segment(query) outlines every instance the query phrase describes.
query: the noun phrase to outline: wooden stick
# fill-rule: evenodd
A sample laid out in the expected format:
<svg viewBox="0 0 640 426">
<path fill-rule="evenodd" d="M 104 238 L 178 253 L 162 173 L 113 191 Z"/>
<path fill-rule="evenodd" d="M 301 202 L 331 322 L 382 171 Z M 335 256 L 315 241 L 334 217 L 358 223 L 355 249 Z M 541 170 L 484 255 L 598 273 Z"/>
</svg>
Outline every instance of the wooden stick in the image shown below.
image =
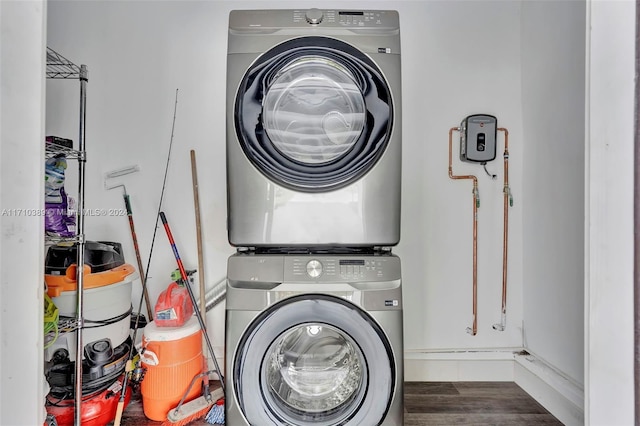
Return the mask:
<svg viewBox="0 0 640 426">
<path fill-rule="evenodd" d="M 199 288 L 199 309 L 204 322 L 206 323 L 205 281 L 203 264 L 204 264 L 202 243 L 201 222 L 198 181 L 195 150 L 190 150 L 192 177 L 192 183 L 194 198 L 194 204 L 196 227 L 198 266 Z M 209 360 L 208 352 L 204 351 L 204 361 L 203 372 L 208 371 Z M 205 395 L 209 397 L 209 377 L 208 374 L 204 378 Z M 204 327 L 202 331 L 204 333 L 208 332 Z M 211 356 L 215 356 L 213 353 Z"/>
<path fill-rule="evenodd" d="M 203 257 L 202 241 L 201 222 L 198 183 L 195 150 L 190 151 L 191 156 L 192 176 L 196 226 L 197 239 L 198 261 L 198 274 L 199 280 L 200 300 L 199 299 L 201 315 L 206 315 L 205 296 L 205 280 L 203 266 L 204 262 Z"/>
</svg>

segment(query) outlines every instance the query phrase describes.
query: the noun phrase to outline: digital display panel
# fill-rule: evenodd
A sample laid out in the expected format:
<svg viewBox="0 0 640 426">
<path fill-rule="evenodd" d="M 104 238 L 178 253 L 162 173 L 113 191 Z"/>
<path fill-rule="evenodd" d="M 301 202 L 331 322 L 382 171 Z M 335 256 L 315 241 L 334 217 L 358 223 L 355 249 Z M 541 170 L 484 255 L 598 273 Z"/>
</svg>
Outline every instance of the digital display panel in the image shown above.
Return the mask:
<svg viewBox="0 0 640 426">
<path fill-rule="evenodd" d="M 341 265 L 365 265 L 365 261 L 361 259 L 354 259 L 352 260 L 340 260 L 339 263 Z"/>
</svg>

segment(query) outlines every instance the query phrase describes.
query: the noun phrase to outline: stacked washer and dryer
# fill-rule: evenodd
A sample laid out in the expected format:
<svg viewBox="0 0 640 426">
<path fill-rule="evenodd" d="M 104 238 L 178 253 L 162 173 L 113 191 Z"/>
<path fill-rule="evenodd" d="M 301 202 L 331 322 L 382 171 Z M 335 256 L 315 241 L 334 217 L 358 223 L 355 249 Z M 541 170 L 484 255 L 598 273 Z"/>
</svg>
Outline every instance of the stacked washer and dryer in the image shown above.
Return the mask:
<svg viewBox="0 0 640 426">
<path fill-rule="evenodd" d="M 399 18 L 394 10 L 239 10 L 230 12 L 227 72 L 227 163 L 228 239 L 238 250 L 228 261 L 226 303 L 226 421 L 229 426 L 308 425 L 403 425 L 403 327 L 400 259 L 390 252 L 400 236 L 401 146 L 401 84 Z"/>
</svg>

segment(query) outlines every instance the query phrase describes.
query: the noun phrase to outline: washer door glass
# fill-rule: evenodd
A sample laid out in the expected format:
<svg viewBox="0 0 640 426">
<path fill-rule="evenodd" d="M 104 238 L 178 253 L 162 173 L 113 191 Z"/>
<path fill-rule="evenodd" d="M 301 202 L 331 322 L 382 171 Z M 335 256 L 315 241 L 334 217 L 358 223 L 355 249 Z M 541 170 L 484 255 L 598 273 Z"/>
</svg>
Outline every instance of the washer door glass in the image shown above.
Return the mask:
<svg viewBox="0 0 640 426">
<path fill-rule="evenodd" d="M 263 125 L 272 143 L 284 155 L 294 160 L 304 163 L 323 163 L 332 161 L 345 155 L 356 143 L 364 128 L 366 117 L 366 110 L 364 98 L 352 73 L 336 61 L 318 56 L 304 56 L 296 59 L 283 68 L 275 77 L 266 94 L 263 103 Z"/>
<path fill-rule="evenodd" d="M 308 323 L 293 327 L 277 338 L 268 350 L 266 361 L 263 366 L 263 386 L 268 387 L 262 392 L 269 392 L 275 401 L 283 411 L 290 411 L 292 415 L 303 413 L 313 414 L 317 413 L 334 412 L 349 405 L 362 394 L 363 384 L 366 380 L 366 364 L 359 348 L 349 335 L 334 327 L 320 323 Z"/>
<path fill-rule="evenodd" d="M 392 401 L 396 379 L 396 368 L 390 343 L 377 323 L 365 312 L 350 302 L 334 296 L 318 294 L 305 294 L 288 298 L 273 305 L 255 318 L 241 338 L 233 358 L 233 391 L 239 407 L 249 424 L 264 426 L 278 425 L 313 426 L 358 425 L 378 425 L 384 419 Z"/>
</svg>

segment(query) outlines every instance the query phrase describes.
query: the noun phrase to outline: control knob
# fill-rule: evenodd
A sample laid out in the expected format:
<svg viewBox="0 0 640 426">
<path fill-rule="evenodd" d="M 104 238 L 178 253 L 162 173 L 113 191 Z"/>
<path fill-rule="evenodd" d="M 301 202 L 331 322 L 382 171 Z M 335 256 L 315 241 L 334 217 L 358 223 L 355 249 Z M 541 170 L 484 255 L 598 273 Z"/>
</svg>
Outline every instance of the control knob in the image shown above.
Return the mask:
<svg viewBox="0 0 640 426">
<path fill-rule="evenodd" d="M 307 11 L 305 16 L 308 23 L 313 25 L 317 25 L 320 24 L 324 16 L 322 11 L 318 9 L 314 8 L 312 8 Z"/>
<path fill-rule="evenodd" d="M 317 260 L 311 260 L 306 264 L 307 274 L 312 278 L 316 278 L 318 277 L 322 274 L 323 270 L 323 266 L 321 262 Z"/>
</svg>

